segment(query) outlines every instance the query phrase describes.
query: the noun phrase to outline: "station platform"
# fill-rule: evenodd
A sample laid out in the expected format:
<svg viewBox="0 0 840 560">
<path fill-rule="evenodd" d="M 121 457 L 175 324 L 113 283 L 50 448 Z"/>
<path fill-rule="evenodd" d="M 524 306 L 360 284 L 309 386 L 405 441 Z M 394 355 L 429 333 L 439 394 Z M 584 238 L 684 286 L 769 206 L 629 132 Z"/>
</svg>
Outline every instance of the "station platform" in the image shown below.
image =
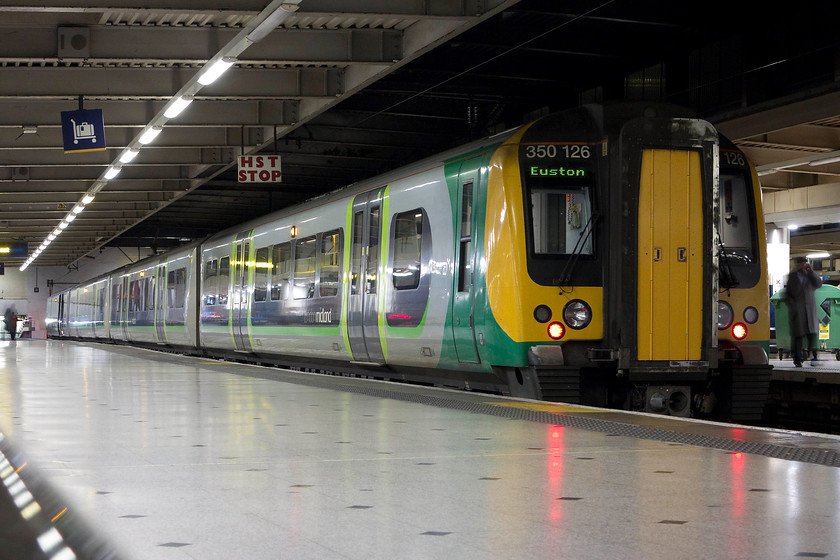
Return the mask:
<svg viewBox="0 0 840 560">
<path fill-rule="evenodd" d="M 114 547 L 113 558 L 142 559 L 510 559 L 837 558 L 840 550 L 840 438 L 497 397 L 490 395 L 296 372 L 106 345 L 56 341 L 26 340 L 0 343 L 0 430 L 26 457 L 27 468 L 42 474 L 65 506 Z"/>
</svg>

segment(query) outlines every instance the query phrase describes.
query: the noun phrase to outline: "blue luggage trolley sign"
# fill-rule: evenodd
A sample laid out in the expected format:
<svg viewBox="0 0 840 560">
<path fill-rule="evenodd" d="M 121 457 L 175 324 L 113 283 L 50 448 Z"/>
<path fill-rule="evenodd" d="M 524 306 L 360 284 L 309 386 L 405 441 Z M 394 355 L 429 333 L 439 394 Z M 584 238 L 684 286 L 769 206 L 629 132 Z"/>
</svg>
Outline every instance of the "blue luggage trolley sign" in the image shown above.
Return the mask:
<svg viewBox="0 0 840 560">
<path fill-rule="evenodd" d="M 82 110 L 61 112 L 64 153 L 106 150 L 103 113 L 101 109 L 93 109 L 91 110 Z"/>
</svg>

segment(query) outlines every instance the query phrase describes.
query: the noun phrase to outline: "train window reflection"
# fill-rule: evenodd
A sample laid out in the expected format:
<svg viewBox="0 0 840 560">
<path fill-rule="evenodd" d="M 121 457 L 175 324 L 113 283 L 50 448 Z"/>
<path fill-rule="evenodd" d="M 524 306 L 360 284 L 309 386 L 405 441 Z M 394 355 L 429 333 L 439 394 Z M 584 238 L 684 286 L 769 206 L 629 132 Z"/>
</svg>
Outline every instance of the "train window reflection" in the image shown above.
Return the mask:
<svg viewBox="0 0 840 560">
<path fill-rule="evenodd" d="M 314 297 L 315 271 L 316 237 L 314 236 L 307 238 L 298 240 L 295 245 L 294 283 L 293 294 L 294 299 L 306 299 Z"/>
<path fill-rule="evenodd" d="M 219 283 L 218 304 L 223 305 L 227 305 L 230 286 L 230 257 L 222 257 L 219 262 Z"/>
<path fill-rule="evenodd" d="M 587 255 L 592 254 L 592 237 L 585 237 L 586 226 L 591 217 L 591 200 L 588 188 L 549 188 L 542 187 L 530 189 L 531 216 L 533 227 L 533 245 L 535 254 L 571 254 L 575 252 Z"/>
<path fill-rule="evenodd" d="M 416 289 L 419 285 L 421 266 L 421 251 L 423 236 L 423 213 L 420 209 L 396 215 L 394 230 L 394 260 L 392 273 L 394 288 L 398 290 Z"/>
<path fill-rule="evenodd" d="M 319 295 L 322 297 L 337 296 L 338 292 L 338 288 L 340 273 L 340 262 L 341 236 L 339 230 L 335 230 L 323 234 L 321 240 L 321 247 L 319 253 L 320 279 L 319 280 Z"/>
<path fill-rule="evenodd" d="M 205 292 L 204 294 L 203 301 L 205 305 L 215 305 L 217 297 L 218 273 L 218 260 L 214 259 L 206 261 L 204 268 L 204 279 L 203 284 Z"/>
<path fill-rule="evenodd" d="M 266 301 L 267 295 L 268 275 L 270 264 L 268 260 L 269 256 L 269 250 L 267 246 L 256 250 L 255 259 L 256 264 L 254 274 L 255 278 L 254 293 L 254 302 L 262 302 Z"/>
<path fill-rule="evenodd" d="M 291 253 L 291 245 L 288 241 L 274 246 L 272 254 L 271 301 L 284 300 L 287 298 L 288 283 L 290 277 Z"/>
</svg>

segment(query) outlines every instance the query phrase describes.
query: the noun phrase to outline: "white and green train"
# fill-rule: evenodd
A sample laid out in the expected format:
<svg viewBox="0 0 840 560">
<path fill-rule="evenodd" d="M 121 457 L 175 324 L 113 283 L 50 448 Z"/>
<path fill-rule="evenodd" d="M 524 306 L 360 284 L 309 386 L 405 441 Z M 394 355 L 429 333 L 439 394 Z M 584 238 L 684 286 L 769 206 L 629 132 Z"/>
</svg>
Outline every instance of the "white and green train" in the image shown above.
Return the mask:
<svg viewBox="0 0 840 560">
<path fill-rule="evenodd" d="M 592 105 L 550 115 L 524 126 L 456 149 L 222 232 L 200 242 L 128 266 L 50 297 L 48 312 L 48 335 L 168 347 L 210 355 L 344 374 L 427 383 L 546 400 L 740 420 L 760 418 L 770 377 L 767 355 L 769 320 L 763 219 L 757 176 L 741 152 L 703 121 L 684 117 L 674 108 L 650 105 Z"/>
</svg>

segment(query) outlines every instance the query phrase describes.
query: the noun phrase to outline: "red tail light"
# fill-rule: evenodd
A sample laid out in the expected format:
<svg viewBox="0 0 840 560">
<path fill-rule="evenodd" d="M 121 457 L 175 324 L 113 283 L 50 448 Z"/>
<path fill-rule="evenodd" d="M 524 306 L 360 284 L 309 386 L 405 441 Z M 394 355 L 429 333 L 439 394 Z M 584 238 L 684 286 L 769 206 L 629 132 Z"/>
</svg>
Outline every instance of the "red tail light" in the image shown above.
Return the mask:
<svg viewBox="0 0 840 560">
<path fill-rule="evenodd" d="M 747 326 L 741 323 L 736 323 L 732 328 L 732 334 L 735 339 L 739 340 L 743 340 L 747 335 Z"/>
<path fill-rule="evenodd" d="M 565 329 L 562 323 L 554 321 L 548 325 L 548 333 L 549 337 L 555 340 L 559 340 L 563 337 L 565 333 Z"/>
</svg>

